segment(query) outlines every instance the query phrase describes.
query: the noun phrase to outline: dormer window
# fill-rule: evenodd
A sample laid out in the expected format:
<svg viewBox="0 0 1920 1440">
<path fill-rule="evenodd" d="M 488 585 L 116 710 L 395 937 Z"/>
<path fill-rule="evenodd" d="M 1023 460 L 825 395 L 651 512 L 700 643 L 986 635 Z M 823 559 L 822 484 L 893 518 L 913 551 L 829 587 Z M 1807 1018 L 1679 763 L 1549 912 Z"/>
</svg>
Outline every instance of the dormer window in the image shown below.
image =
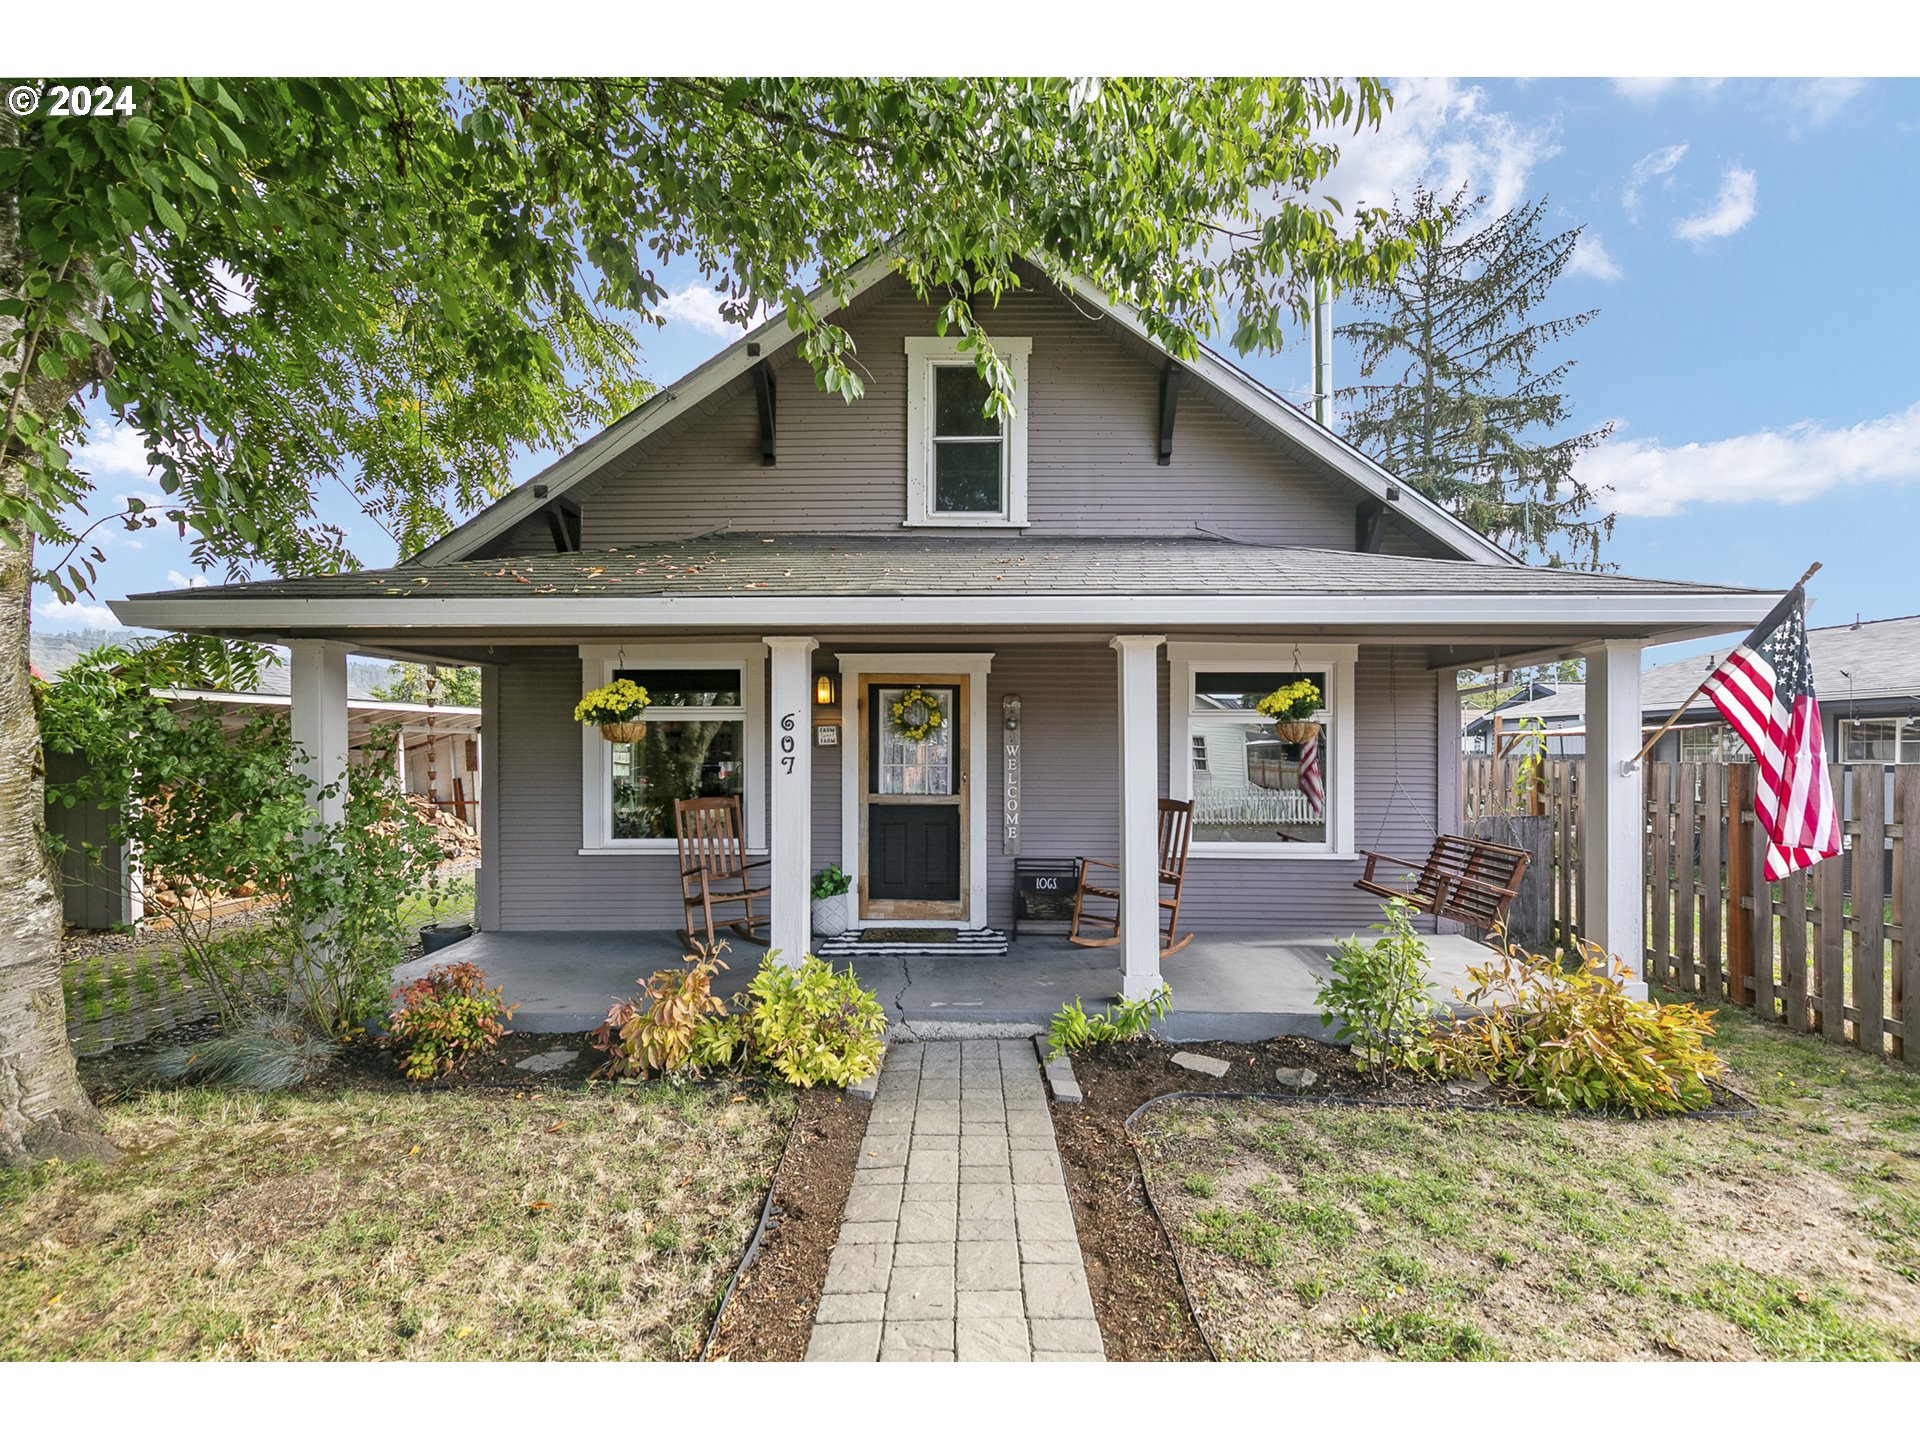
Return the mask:
<svg viewBox="0 0 1920 1440">
<path fill-rule="evenodd" d="M 993 344 L 1013 375 L 1013 415 L 992 417 L 984 413 L 990 388 L 976 370 L 972 352 L 960 350 L 958 339 L 907 337 L 905 344 L 908 361 L 907 525 L 979 527 L 1026 525 L 1026 456 L 1027 378 L 1031 339 L 996 337 Z"/>
</svg>

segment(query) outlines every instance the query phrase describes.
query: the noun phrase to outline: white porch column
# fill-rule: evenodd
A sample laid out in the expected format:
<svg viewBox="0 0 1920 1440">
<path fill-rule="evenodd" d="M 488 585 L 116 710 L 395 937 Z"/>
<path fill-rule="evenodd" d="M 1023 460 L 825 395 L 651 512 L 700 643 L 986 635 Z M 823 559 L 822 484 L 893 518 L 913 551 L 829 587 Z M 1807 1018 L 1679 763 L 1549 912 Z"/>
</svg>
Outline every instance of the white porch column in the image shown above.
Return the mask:
<svg viewBox="0 0 1920 1440">
<path fill-rule="evenodd" d="M 1160 987 L 1158 844 L 1158 653 L 1164 635 L 1122 635 L 1110 641 L 1118 656 L 1120 878 L 1122 996 L 1130 1000 L 1144 997 Z"/>
<path fill-rule="evenodd" d="M 1640 767 L 1626 768 L 1641 747 L 1640 641 L 1613 641 L 1583 652 L 1586 668 L 1585 844 L 1580 859 L 1588 940 L 1604 948 L 1633 971 L 1632 993 L 1645 997 L 1643 916 L 1644 898 L 1642 800 L 1643 775 Z"/>
<path fill-rule="evenodd" d="M 770 804 L 771 948 L 780 952 L 783 962 L 794 967 L 810 949 L 811 827 L 812 788 L 811 766 L 813 682 L 811 656 L 818 643 L 810 637 L 765 636 L 771 655 Z"/>
<path fill-rule="evenodd" d="M 338 642 L 315 640 L 290 641 L 291 734 L 294 744 L 306 757 L 301 766 L 311 799 L 321 824 L 338 824 L 345 812 L 344 780 L 348 761 L 347 646 Z M 320 797 L 319 790 L 336 785 L 340 788 L 330 797 Z"/>
</svg>

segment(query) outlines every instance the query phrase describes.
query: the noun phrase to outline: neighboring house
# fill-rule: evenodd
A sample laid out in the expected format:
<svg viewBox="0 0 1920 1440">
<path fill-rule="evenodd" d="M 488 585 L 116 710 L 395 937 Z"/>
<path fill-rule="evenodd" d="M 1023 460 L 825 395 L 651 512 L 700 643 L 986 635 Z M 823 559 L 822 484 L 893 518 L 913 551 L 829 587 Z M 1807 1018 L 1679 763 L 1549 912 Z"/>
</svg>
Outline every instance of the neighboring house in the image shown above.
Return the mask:
<svg viewBox="0 0 1920 1440">
<path fill-rule="evenodd" d="M 477 826 L 481 807 L 480 708 L 424 705 L 350 697 L 344 702 L 348 753 L 357 756 L 374 729 L 396 732 L 401 743 L 395 752 L 396 771 L 405 790 Z M 65 923 L 84 929 L 108 929 L 142 919 L 138 858 L 112 837 L 117 813 L 101 806 L 47 807 L 48 829 L 68 844 L 61 858 Z M 180 711 L 218 711 L 227 730 L 236 732 L 261 713 L 291 709 L 291 695 L 270 692 L 277 667 L 263 670 L 263 694 L 170 689 L 156 692 Z M 48 754 L 48 779 L 56 783 L 70 782 L 83 773 L 83 757 Z"/>
<path fill-rule="evenodd" d="M 1508 738 L 1535 721 L 1545 733 L 1546 754 L 1553 757 L 1584 755 L 1585 687 L 1584 682 L 1534 681 L 1499 705 L 1483 711 L 1463 712 L 1462 750 L 1468 754 L 1492 754 L 1497 750 L 1508 753 Z"/>
<path fill-rule="evenodd" d="M 770 856 L 774 944 L 791 957 L 809 948 L 809 876 L 836 861 L 852 876 L 856 927 L 1007 927 L 1015 911 L 1015 857 L 1109 857 L 1127 895 L 1122 945 L 1106 952 L 1125 994 L 1142 995 L 1161 980 L 1155 921 L 1157 798 L 1206 799 L 1223 782 L 1240 799 L 1194 838 L 1181 924 L 1204 936 L 1351 933 L 1378 919 L 1378 904 L 1354 888 L 1366 848 L 1424 856 L 1436 831 L 1458 828 L 1458 670 L 1493 662 L 1585 656 L 1608 780 L 1589 791 L 1588 932 L 1626 957 L 1640 956 L 1639 785 L 1614 763 L 1637 748 L 1641 647 L 1751 628 L 1778 593 L 1523 566 L 1214 353 L 1175 363 L 1093 287 L 1059 293 L 1036 272 L 982 317 L 1015 377 L 1015 415 L 986 421 L 971 361 L 888 266 L 872 265 L 834 318 L 855 339 L 866 395 L 851 405 L 819 391 L 783 320 L 771 320 L 420 554 L 393 569 L 141 595 L 113 606 L 126 624 L 281 639 L 292 648 L 295 734 L 329 766 L 343 754 L 344 656 L 352 652 L 482 666 L 486 737 L 478 916 L 483 929 L 508 932 L 669 931 L 682 922 L 670 800 L 690 793 L 739 795 L 750 848 Z M 1321 686 L 1319 805 L 1306 803 L 1300 748 L 1263 744 L 1252 700 L 1301 674 Z M 579 693 L 628 674 L 654 694 L 646 742 L 615 746 L 571 720 Z M 911 686 L 936 693 L 952 719 L 923 741 L 906 741 L 884 721 L 890 702 Z"/>
<path fill-rule="evenodd" d="M 1807 637 L 1829 756 L 1843 763 L 1920 763 L 1920 615 L 1807 629 Z M 1752 755 L 1705 697 L 1695 697 L 1676 726 L 1658 741 L 1650 760 L 1749 761 Z M 1648 669 L 1641 679 L 1644 716 L 1649 731 L 1663 723 L 1727 654 L 1725 649 Z"/>
</svg>

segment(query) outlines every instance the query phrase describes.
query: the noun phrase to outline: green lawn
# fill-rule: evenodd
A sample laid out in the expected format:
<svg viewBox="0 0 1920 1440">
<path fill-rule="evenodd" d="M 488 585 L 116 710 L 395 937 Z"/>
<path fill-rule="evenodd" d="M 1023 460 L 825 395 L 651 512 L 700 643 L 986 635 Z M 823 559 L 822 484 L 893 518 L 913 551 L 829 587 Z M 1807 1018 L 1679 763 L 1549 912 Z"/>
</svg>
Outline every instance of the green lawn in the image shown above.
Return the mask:
<svg viewBox="0 0 1920 1440">
<path fill-rule="evenodd" d="M 1137 1127 L 1155 1196 L 1175 1230 L 1211 1334 L 1230 1358 L 1591 1359 L 1713 1358 L 1920 1359 L 1920 1074 L 1817 1039 L 1798 1038 L 1725 1009 L 1718 1047 L 1733 1065 L 1732 1083 L 1762 1107 L 1754 1120 L 1631 1122 L 1195 1101 L 1150 1112 Z"/>
<path fill-rule="evenodd" d="M 0 1176 L 0 1359 L 257 1358 L 292 1359 L 690 1359 L 752 1227 L 793 1107 L 786 1093 L 742 1099 L 717 1089 L 621 1088 L 574 1092 L 344 1090 L 266 1097 L 210 1089 L 158 1094 L 108 1108 L 111 1133 L 128 1155 L 114 1170 L 54 1165 Z"/>
</svg>

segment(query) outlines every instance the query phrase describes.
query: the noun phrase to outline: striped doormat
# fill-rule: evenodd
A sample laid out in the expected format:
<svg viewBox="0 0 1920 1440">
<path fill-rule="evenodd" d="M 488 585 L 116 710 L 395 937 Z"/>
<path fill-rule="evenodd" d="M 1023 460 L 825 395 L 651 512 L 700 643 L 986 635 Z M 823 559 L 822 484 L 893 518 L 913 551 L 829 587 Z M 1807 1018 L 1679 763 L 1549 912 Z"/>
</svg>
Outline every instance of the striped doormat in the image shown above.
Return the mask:
<svg viewBox="0 0 1920 1440">
<path fill-rule="evenodd" d="M 850 930 L 838 936 L 820 940 L 813 949 L 815 954 L 824 959 L 851 959 L 877 955 L 1002 957 L 1008 950 L 1007 932 L 984 928 L 924 931 L 925 938 L 917 938 L 912 930 L 902 928 L 870 929 L 864 932 Z"/>
</svg>

